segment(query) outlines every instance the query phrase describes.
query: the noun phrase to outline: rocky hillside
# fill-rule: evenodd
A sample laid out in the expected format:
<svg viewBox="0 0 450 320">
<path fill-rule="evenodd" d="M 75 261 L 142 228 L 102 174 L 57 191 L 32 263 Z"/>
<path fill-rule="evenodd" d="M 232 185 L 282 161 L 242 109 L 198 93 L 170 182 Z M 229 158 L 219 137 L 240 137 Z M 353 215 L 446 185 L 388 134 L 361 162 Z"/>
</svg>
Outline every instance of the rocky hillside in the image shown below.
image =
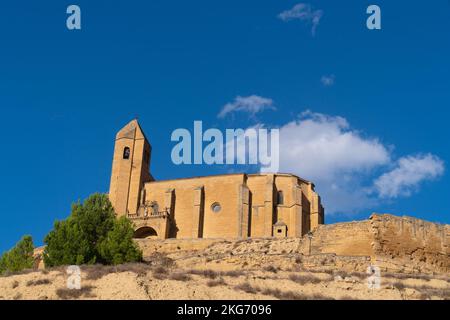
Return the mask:
<svg viewBox="0 0 450 320">
<path fill-rule="evenodd" d="M 0 299 L 250 299 L 450 299 L 449 254 L 449 226 L 435 224 L 416 219 L 375 214 L 367 221 L 334 224 L 321 226 L 313 234 L 312 238 L 226 240 L 222 239 L 170 240 L 142 240 L 138 242 L 144 252 L 146 263 L 115 266 L 82 266 L 82 290 L 70 290 L 66 288 L 67 274 L 65 268 L 25 272 L 0 278 Z M 379 289 L 369 288 L 366 270 L 369 265 L 377 265 L 381 271 L 381 284 Z"/>
<path fill-rule="evenodd" d="M 375 265 L 385 272 L 418 273 L 437 273 L 448 274 L 450 270 L 450 226 L 432 223 L 408 217 L 399 217 L 387 214 L 372 214 L 369 220 L 323 225 L 313 232 L 312 237 L 277 239 L 253 239 L 232 241 L 221 239 L 201 239 L 191 240 L 171 239 L 163 241 L 153 240 L 140 240 L 139 243 L 144 252 L 144 256 L 149 256 L 155 253 L 164 253 L 177 260 L 179 264 L 188 266 L 194 263 L 202 264 L 205 268 L 248 269 L 261 268 L 269 265 L 287 269 L 295 261 L 300 259 L 305 267 L 330 271 L 337 269 L 365 272 L 369 264 Z"/>
</svg>

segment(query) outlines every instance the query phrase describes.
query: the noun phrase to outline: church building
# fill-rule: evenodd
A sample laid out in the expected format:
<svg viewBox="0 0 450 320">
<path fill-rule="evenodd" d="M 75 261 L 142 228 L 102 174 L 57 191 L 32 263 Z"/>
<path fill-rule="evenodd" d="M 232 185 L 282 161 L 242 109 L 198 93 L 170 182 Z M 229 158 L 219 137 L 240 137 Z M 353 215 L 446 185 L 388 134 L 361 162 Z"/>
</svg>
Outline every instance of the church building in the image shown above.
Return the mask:
<svg viewBox="0 0 450 320">
<path fill-rule="evenodd" d="M 295 175 L 278 173 L 270 174 L 230 174 L 157 181 L 150 172 L 151 146 L 137 120 L 133 120 L 117 133 L 115 143 L 109 197 L 118 216 L 126 215 L 135 224 L 135 238 L 237 238 L 260 237 L 300 237 L 324 222 L 324 210 L 319 196 L 314 190 L 314 184 Z"/>
</svg>

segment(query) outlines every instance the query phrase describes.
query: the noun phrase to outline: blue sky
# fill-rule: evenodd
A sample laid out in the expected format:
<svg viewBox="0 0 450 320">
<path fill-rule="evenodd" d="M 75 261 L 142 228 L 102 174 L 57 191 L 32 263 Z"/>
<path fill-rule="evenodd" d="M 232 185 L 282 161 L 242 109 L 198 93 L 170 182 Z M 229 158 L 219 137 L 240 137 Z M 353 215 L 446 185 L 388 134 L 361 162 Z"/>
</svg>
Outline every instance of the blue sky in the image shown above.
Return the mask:
<svg viewBox="0 0 450 320">
<path fill-rule="evenodd" d="M 0 105 L 2 146 L 0 195 L 0 252 L 8 249 L 24 234 L 32 234 L 38 245 L 56 220 L 69 215 L 71 203 L 92 193 L 108 191 L 115 132 L 133 118 L 138 117 L 153 147 L 151 171 L 157 179 L 164 179 L 250 170 L 246 167 L 200 166 L 175 166 L 169 157 L 174 144 L 169 139 L 175 128 L 192 129 L 194 120 L 202 120 L 205 127 L 245 128 L 259 124 L 271 128 L 280 128 L 285 138 L 281 143 L 282 168 L 314 181 L 326 207 L 327 223 L 366 218 L 374 211 L 413 216 L 443 223 L 450 223 L 449 178 L 447 171 L 450 154 L 448 146 L 450 94 L 450 1 L 438 0 L 425 4 L 412 1 L 376 1 L 382 11 L 382 30 L 366 29 L 367 1 L 314 1 L 304 2 L 302 19 L 282 20 L 278 14 L 293 9 L 300 1 L 87 1 L 16 1 L 0 2 Z M 267 106 L 256 105 L 260 112 L 252 115 L 244 110 L 255 101 L 246 99 L 242 110 L 217 117 L 226 104 L 236 105 L 235 98 L 253 96 L 271 100 Z M 66 7 L 71 4 L 79 5 L 82 12 L 82 30 L 70 31 L 66 28 Z"/>
</svg>

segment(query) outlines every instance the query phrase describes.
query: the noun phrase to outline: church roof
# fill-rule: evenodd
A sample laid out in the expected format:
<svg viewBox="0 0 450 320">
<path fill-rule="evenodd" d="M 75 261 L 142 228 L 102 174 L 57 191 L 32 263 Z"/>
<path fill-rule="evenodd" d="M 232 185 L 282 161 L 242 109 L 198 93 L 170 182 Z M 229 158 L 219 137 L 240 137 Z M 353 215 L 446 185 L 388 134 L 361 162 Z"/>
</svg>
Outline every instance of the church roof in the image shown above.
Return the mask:
<svg viewBox="0 0 450 320">
<path fill-rule="evenodd" d="M 198 176 L 186 177 L 169 179 L 163 180 L 158 180 L 154 179 L 151 181 L 145 183 L 166 183 L 170 181 L 191 180 L 209 178 L 227 177 L 232 176 L 241 176 L 245 178 L 245 176 L 250 177 L 263 176 L 267 176 L 268 174 L 266 173 L 248 174 L 241 172 L 243 173 L 237 173 L 219 174 L 202 176 Z M 293 177 L 298 179 L 302 182 L 308 184 L 310 184 L 313 188 L 314 190 L 314 183 L 299 177 L 297 175 L 284 173 L 276 173 L 273 175 L 278 176 Z"/>
<path fill-rule="evenodd" d="M 121 138 L 136 139 L 143 139 L 148 140 L 145 135 L 137 119 L 133 119 L 118 132 L 116 136 L 116 140 L 123 139 Z"/>
</svg>

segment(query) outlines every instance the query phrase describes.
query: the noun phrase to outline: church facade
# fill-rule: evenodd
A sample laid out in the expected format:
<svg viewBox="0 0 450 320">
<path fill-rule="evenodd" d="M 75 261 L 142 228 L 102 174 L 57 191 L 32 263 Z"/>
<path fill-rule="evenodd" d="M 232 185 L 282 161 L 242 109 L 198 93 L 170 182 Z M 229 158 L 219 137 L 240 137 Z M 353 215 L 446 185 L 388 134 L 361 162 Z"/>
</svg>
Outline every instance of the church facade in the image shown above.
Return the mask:
<svg viewBox="0 0 450 320">
<path fill-rule="evenodd" d="M 319 196 L 314 190 L 314 184 L 292 174 L 231 174 L 158 181 L 154 179 L 150 172 L 151 146 L 137 120 L 133 120 L 117 133 L 115 143 L 109 197 L 118 216 L 126 215 L 135 224 L 135 238 L 237 238 L 260 237 L 300 237 L 324 222 L 324 210 Z"/>
</svg>

